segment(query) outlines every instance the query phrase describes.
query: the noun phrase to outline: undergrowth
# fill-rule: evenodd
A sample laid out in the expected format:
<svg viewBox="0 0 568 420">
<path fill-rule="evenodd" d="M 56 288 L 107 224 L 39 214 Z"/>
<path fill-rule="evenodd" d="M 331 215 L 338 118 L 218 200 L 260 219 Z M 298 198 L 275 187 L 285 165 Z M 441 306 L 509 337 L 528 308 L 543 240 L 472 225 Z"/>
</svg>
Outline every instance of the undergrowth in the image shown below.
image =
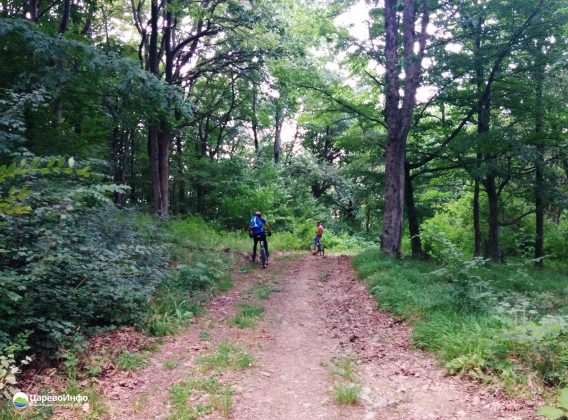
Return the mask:
<svg viewBox="0 0 568 420">
<path fill-rule="evenodd" d="M 520 264 L 494 265 L 482 260 L 469 261 L 448 243 L 445 258 L 437 263 L 406 259 L 396 260 L 383 256 L 379 249 L 369 249 L 356 256 L 353 261 L 356 270 L 365 281 L 382 308 L 410 321 L 414 328 L 413 339 L 416 346 L 435 353 L 451 373 L 465 375 L 487 383 L 498 378 L 508 392 L 519 392 L 526 384 L 539 382 L 545 385 L 559 388 L 568 386 L 568 279 L 561 272 L 549 269 L 536 269 Z"/>
</svg>

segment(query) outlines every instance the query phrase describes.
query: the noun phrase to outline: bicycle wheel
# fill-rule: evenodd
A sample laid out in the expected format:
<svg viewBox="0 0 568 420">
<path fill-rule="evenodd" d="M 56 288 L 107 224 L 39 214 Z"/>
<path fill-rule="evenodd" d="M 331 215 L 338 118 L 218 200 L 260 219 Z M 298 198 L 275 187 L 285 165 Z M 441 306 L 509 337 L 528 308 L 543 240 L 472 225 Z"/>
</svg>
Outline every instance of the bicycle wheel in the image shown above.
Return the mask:
<svg viewBox="0 0 568 420">
<path fill-rule="evenodd" d="M 262 267 L 262 268 L 266 268 L 267 264 L 267 259 L 268 259 L 265 247 L 263 244 L 261 244 L 260 249 L 260 256 Z"/>
<path fill-rule="evenodd" d="M 313 244 L 315 243 L 311 243 L 310 247 L 310 251 L 312 255 L 316 255 L 318 252 L 318 247 Z"/>
</svg>

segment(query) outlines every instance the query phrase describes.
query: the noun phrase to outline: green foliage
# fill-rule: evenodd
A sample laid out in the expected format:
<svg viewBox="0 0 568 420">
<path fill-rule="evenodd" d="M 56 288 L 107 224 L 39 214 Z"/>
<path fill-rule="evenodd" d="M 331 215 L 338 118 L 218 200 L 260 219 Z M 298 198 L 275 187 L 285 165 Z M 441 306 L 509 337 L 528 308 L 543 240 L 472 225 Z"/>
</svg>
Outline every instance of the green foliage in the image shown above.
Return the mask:
<svg viewBox="0 0 568 420">
<path fill-rule="evenodd" d="M 208 294 L 216 291 L 227 290 L 231 285 L 231 278 L 228 270 L 232 263 L 232 258 L 213 252 L 207 253 L 203 252 L 185 255 L 185 264 L 178 264 L 175 270 L 166 275 L 154 292 L 150 302 L 150 310 L 148 314 L 148 318 L 145 323 L 150 334 L 159 336 L 173 334 L 186 324 L 192 317 L 201 312 L 201 304 Z"/>
<path fill-rule="evenodd" d="M 26 356 L 17 362 L 15 355 L 21 353 L 29 348 L 25 343 L 27 337 L 25 335 L 17 338 L 14 343 L 1 349 L 0 356 L 0 399 L 5 398 L 9 400 L 17 391 L 17 376 L 21 371 L 21 367 L 27 365 L 32 361 L 31 357 Z"/>
<path fill-rule="evenodd" d="M 304 220 L 317 214 L 316 203 L 300 180 L 292 175 L 293 168 L 276 166 L 269 162 L 264 162 L 252 168 L 245 159 L 236 157 L 218 162 L 212 162 L 202 159 L 193 161 L 195 182 L 201 189 L 206 188 L 208 192 L 207 196 L 198 197 L 194 204 L 199 211 L 208 220 L 217 220 L 218 225 L 233 230 L 247 231 L 251 214 L 256 210 L 261 210 L 268 218 L 269 223 L 273 225 L 277 231 L 293 231 L 297 220 Z"/>
<path fill-rule="evenodd" d="M 518 384 L 526 382 L 531 375 L 535 375 L 545 384 L 564 387 L 568 382 L 568 337 L 567 333 L 568 311 L 565 298 L 568 285 L 566 278 L 560 272 L 510 266 L 485 265 L 476 260 L 468 261 L 448 242 L 445 251 L 447 258 L 444 265 L 403 259 L 399 261 L 384 257 L 378 249 L 369 249 L 356 256 L 353 262 L 360 276 L 364 279 L 382 307 L 411 321 L 414 327 L 413 340 L 417 346 L 434 352 L 450 372 L 466 375 L 482 381 L 489 381 L 494 374 L 510 389 Z"/>
<path fill-rule="evenodd" d="M 568 417 L 568 388 L 565 388 L 560 394 L 557 399 L 558 407 L 551 406 L 547 405 L 539 407 L 537 414 L 545 417 L 551 420 L 555 420 Z"/>
<path fill-rule="evenodd" d="M 223 230 L 219 224 L 214 222 L 207 223 L 203 218 L 196 216 L 192 216 L 179 220 L 170 220 L 165 226 L 172 243 L 185 248 L 178 248 L 179 255 L 173 254 L 174 259 L 183 259 L 187 254 L 191 247 L 217 249 L 222 249 L 226 248 L 244 251 L 249 249 L 251 245 L 246 230 L 248 224 L 244 225 L 240 233 Z"/>
<path fill-rule="evenodd" d="M 142 242 L 129 219 L 114 207 L 99 201 L 104 198 L 99 187 L 78 187 L 70 183 L 50 182 L 36 181 L 25 203 L 35 210 L 30 215 L 9 217 L 0 229 L 0 248 L 7 250 L 0 254 L 0 288 L 8 298 L 0 303 L 0 345 L 5 345 L 23 331 L 31 331 L 30 342 L 35 351 L 52 351 L 58 348 L 65 338 L 78 333 L 89 334 L 105 328 L 128 323 L 140 323 L 142 319 L 140 308 L 144 306 L 155 285 L 163 275 L 167 259 L 166 249 L 162 246 Z"/>
<path fill-rule="evenodd" d="M 128 351 L 125 351 L 117 357 L 116 362 L 117 366 L 122 370 L 127 371 L 135 371 L 141 369 L 147 365 L 146 355 L 139 353 L 132 353 Z"/>
<path fill-rule="evenodd" d="M 95 377 L 101 374 L 104 370 L 104 366 L 111 362 L 108 356 L 104 354 L 100 355 L 92 355 L 88 358 L 88 362 L 85 364 L 85 368 L 89 376 Z"/>
<path fill-rule="evenodd" d="M 568 219 L 562 218 L 559 223 L 553 223 L 549 222 L 545 223 L 545 246 L 546 254 L 551 258 L 563 261 L 568 260 L 568 251 L 566 245 L 568 238 Z"/>
<path fill-rule="evenodd" d="M 187 109 L 178 90 L 139 68 L 136 62 L 101 50 L 84 42 L 46 34 L 31 22 L 21 19 L 0 19 L 0 70 L 3 75 L 0 85 L 0 105 L 8 111 L 0 122 L 0 132 L 11 134 L 17 129 L 18 135 L 24 132 L 27 138 L 34 138 L 32 153 L 46 154 L 47 149 L 60 153 L 74 149 L 83 158 L 89 151 L 87 139 L 104 139 L 100 132 L 101 128 L 108 135 L 119 119 L 125 126 L 135 126 L 139 118 L 175 120 L 175 111 L 187 116 Z M 47 109 L 57 101 L 67 117 L 59 126 L 52 124 L 52 117 Z M 72 128 L 77 122 L 84 130 L 79 137 L 73 132 Z M 29 119 L 33 116 L 33 128 L 29 126 Z M 54 141 L 45 145 L 46 137 Z"/>
<path fill-rule="evenodd" d="M 168 273 L 167 264 L 173 252 L 180 250 L 170 234 L 164 233 L 162 223 L 131 211 L 117 210 L 104 195 L 114 190 L 98 185 L 78 186 L 75 182 L 53 178 L 34 181 L 22 203 L 34 211 L 24 215 L 9 215 L 0 227 L 0 260 L 2 264 L 0 271 L 0 294 L 7 298 L 0 300 L 0 348 L 5 347 L 23 332 L 28 331 L 29 342 L 34 352 L 51 353 L 77 334 L 88 335 L 105 329 L 127 324 L 146 326 L 151 334 L 161 335 L 174 333 L 200 310 L 200 305 L 206 294 L 218 290 L 226 290 L 232 285 L 228 269 L 232 263 L 232 259 L 215 252 L 179 255 L 178 259 L 181 263 Z M 95 363 L 91 368 L 91 375 L 99 374 Z"/>
<path fill-rule="evenodd" d="M 8 216 L 23 215 L 28 213 L 32 210 L 22 202 L 30 193 L 29 189 L 16 188 L 15 179 L 35 174 L 45 175 L 50 174 L 65 174 L 69 175 L 74 174 L 78 176 L 89 177 L 88 167 L 80 169 L 75 169 L 75 162 L 73 158 L 67 160 L 64 158 L 51 158 L 44 161 L 38 157 L 32 160 L 23 159 L 18 163 L 13 163 L 8 166 L 4 165 L 0 166 L 0 220 Z M 4 189 L 9 186 L 5 194 Z M 11 179 L 13 182 L 6 182 Z"/>
<path fill-rule="evenodd" d="M 249 213 L 240 216 L 246 219 L 243 223 L 240 231 L 227 232 L 218 221 L 207 222 L 200 217 L 192 216 L 167 222 L 166 227 L 170 241 L 180 246 L 174 252 L 173 259 L 182 259 L 188 248 L 197 248 L 226 249 L 250 252 L 252 248 L 252 241 L 248 235 Z M 304 220 L 294 218 L 290 225 L 292 231 L 278 230 L 286 227 L 272 221 L 272 208 L 266 216 L 268 222 L 274 229 L 273 234 L 268 238 L 270 250 L 308 250 L 314 236 L 316 219 L 311 216 Z M 370 242 L 359 236 L 352 236 L 346 233 L 335 234 L 333 230 L 327 229 L 322 241 L 327 249 L 333 251 L 356 251 L 370 245 Z"/>
</svg>

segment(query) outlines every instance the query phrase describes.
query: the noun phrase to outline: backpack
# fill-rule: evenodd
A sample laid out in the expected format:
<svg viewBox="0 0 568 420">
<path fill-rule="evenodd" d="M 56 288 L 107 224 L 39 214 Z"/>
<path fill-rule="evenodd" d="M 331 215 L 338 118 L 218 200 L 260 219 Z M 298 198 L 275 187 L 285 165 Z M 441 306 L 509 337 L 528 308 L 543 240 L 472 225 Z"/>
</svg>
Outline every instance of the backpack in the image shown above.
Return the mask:
<svg viewBox="0 0 568 420">
<path fill-rule="evenodd" d="M 254 215 L 251 219 L 250 222 L 250 227 L 255 234 L 264 232 L 263 231 L 263 224 L 259 216 Z"/>
</svg>

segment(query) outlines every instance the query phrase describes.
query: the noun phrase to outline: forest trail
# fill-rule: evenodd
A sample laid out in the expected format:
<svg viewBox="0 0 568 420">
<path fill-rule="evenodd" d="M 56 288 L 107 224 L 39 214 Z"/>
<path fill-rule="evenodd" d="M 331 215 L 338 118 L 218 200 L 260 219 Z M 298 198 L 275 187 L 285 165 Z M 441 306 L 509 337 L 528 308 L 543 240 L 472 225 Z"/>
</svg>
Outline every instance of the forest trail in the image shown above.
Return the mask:
<svg viewBox="0 0 568 420">
<path fill-rule="evenodd" d="M 205 314 L 197 318 L 185 333 L 169 339 L 150 360 L 147 367 L 137 372 L 120 374 L 101 384 L 107 399 L 111 419 L 188 419 L 194 407 L 205 407 L 207 401 L 215 401 L 212 411 L 205 410 L 199 418 L 223 418 L 222 411 L 228 410 L 227 417 L 233 419 L 515 419 L 534 419 L 534 408 L 502 397 L 499 393 L 459 378 L 447 376 L 431 356 L 411 348 L 410 328 L 377 309 L 376 304 L 356 275 L 347 256 L 301 257 L 280 256 L 265 270 L 249 266 L 250 271 L 235 270 L 233 290 L 218 296 L 207 305 Z M 218 368 L 204 369 L 201 357 L 217 353 L 220 343 L 229 343 L 232 348 L 246 350 L 252 357 L 251 366 L 245 369 Z M 232 388 L 230 402 L 219 397 L 218 391 L 196 389 L 186 395 L 186 411 L 172 397 L 172 386 L 205 377 Z M 234 324 L 237 302 L 254 301 L 264 307 L 264 314 L 251 328 L 240 328 Z M 339 384 L 358 389 L 359 401 L 353 405 L 341 405 L 336 401 Z M 260 284 L 272 288 L 273 292 L 266 300 L 255 299 L 251 291 Z M 166 361 L 176 361 L 166 370 Z"/>
</svg>

